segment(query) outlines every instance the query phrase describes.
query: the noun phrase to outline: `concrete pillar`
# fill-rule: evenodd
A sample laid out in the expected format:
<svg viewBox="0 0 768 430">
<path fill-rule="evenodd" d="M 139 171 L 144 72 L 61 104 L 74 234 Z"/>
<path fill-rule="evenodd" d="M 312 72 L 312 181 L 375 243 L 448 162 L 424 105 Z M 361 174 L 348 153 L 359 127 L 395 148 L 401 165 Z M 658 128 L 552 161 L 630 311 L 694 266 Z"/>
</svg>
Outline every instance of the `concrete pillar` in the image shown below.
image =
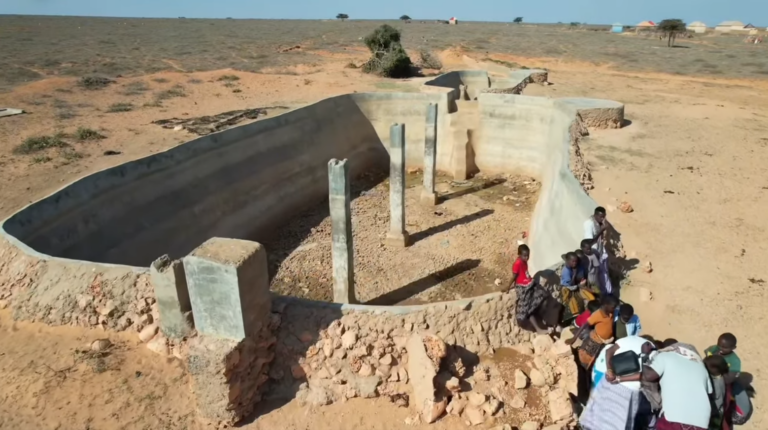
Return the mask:
<svg viewBox="0 0 768 430">
<path fill-rule="evenodd" d="M 385 241 L 390 245 L 404 247 L 408 245 L 409 241 L 409 235 L 405 228 L 405 124 L 392 124 L 390 131 L 390 173 L 389 177 L 390 185 L 390 228 Z"/>
<path fill-rule="evenodd" d="M 351 213 L 350 173 L 348 160 L 331 159 L 328 164 L 329 196 L 329 203 L 332 226 L 332 253 L 333 275 L 333 298 L 335 303 L 356 303 L 354 288 L 354 261 Z"/>
<path fill-rule="evenodd" d="M 427 107 L 427 111 L 425 135 L 423 175 L 423 182 L 424 188 L 420 199 L 422 203 L 429 205 L 435 205 L 438 203 L 437 194 L 435 193 L 436 157 L 437 123 L 437 104 L 430 103 Z"/>
<path fill-rule="evenodd" d="M 183 264 L 178 260 L 171 261 L 168 255 L 164 255 L 153 262 L 150 268 L 150 275 L 156 298 L 160 315 L 160 329 L 167 338 L 180 339 L 186 337 L 191 333 L 193 324 L 192 319 L 190 299 Z"/>
<path fill-rule="evenodd" d="M 468 100 L 467 87 L 466 85 L 460 85 L 459 88 L 459 100 Z"/>
<path fill-rule="evenodd" d="M 183 259 L 192 310 L 196 329 L 200 334 L 218 338 L 237 340 L 257 336 L 268 325 L 271 307 L 266 249 L 262 245 L 256 242 L 235 239 L 213 238 L 204 243 Z"/>
<path fill-rule="evenodd" d="M 454 130 L 453 137 L 453 147 L 451 163 L 453 178 L 458 181 L 463 181 L 468 179 L 467 163 L 469 140 L 469 130 L 465 129 Z"/>
</svg>

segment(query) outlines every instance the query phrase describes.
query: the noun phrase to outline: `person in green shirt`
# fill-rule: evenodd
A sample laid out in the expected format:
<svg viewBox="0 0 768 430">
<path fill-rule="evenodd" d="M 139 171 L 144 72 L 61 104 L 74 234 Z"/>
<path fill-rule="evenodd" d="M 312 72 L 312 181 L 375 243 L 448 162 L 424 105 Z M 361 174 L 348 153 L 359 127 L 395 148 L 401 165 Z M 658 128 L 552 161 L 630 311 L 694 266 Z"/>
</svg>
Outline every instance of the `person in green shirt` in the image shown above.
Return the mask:
<svg viewBox="0 0 768 430">
<path fill-rule="evenodd" d="M 710 347 L 705 350 L 705 356 L 719 355 L 723 357 L 728 365 L 729 369 L 729 372 L 726 378 L 726 382 L 729 383 L 733 382 L 739 375 L 741 371 L 741 360 L 735 352 L 737 341 L 736 337 L 731 333 L 724 333 L 719 336 L 717 344 Z"/>
</svg>

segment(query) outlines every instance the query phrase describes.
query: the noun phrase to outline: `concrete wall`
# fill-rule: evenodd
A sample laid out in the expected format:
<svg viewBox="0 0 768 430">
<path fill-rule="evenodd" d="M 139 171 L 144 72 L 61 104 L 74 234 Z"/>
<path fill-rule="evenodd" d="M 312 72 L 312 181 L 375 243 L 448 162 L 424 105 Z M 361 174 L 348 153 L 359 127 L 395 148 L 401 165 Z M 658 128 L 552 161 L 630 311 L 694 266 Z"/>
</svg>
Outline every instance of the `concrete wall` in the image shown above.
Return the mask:
<svg viewBox="0 0 768 430">
<path fill-rule="evenodd" d="M 140 315 L 157 314 L 146 267 L 163 253 L 178 258 L 213 236 L 259 240 L 262 234 L 287 217 L 327 197 L 327 161 L 331 158 L 350 158 L 354 174 L 380 162 L 386 166 L 390 124 L 397 122 L 407 124 L 407 166 L 422 166 L 426 104 L 438 103 L 438 168 L 448 170 L 451 152 L 450 125 L 453 89 L 434 87 L 429 93 L 355 94 L 331 98 L 285 114 L 197 139 L 167 151 L 92 174 L 19 211 L 4 222 L 0 234 L 0 308 L 11 302 L 17 317 L 55 324 L 100 325 L 119 330 L 129 327 L 140 330 L 146 322 Z M 559 263 L 561 253 L 579 246 L 582 224 L 595 205 L 569 170 L 570 153 L 580 134 L 573 132 L 575 126 L 619 127 L 623 119 L 623 106 L 619 103 L 587 99 L 558 100 L 501 94 L 480 94 L 478 132 L 473 141 L 476 165 L 486 173 L 523 171 L 542 180 L 542 190 L 531 225 L 532 269 L 541 270 Z M 519 74 L 520 79 L 530 79 L 532 70 Z M 351 308 L 355 311 L 384 311 Z"/>
<path fill-rule="evenodd" d="M 490 88 L 491 84 L 491 80 L 488 74 L 485 70 L 467 70 L 463 71 L 453 71 L 439 76 L 432 80 L 426 82 L 424 86 L 432 86 L 448 88 L 458 91 L 460 85 L 465 85 L 467 88 L 467 94 L 470 100 L 474 100 L 479 95 L 481 90 Z"/>
<path fill-rule="evenodd" d="M 173 258 L 182 256 L 212 236 L 260 239 L 263 233 L 290 214 L 327 198 L 327 161 L 331 158 L 350 158 L 354 174 L 364 171 L 374 163 L 385 161 L 380 140 L 371 124 L 351 97 L 339 96 L 272 118 L 197 139 L 167 151 L 105 170 L 86 177 L 15 214 L 2 225 L 4 231 L 43 253 L 65 258 L 143 266 L 166 252 Z"/>
</svg>

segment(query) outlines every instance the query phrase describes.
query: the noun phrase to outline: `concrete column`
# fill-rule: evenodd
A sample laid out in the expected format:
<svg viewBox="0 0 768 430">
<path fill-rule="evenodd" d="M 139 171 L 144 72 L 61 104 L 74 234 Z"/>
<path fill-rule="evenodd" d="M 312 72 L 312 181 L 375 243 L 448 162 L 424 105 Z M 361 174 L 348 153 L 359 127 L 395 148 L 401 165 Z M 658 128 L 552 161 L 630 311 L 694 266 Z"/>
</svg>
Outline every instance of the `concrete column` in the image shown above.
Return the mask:
<svg viewBox="0 0 768 430">
<path fill-rule="evenodd" d="M 328 164 L 329 196 L 329 203 L 332 226 L 332 254 L 333 276 L 333 298 L 335 303 L 356 303 L 354 288 L 354 261 L 351 213 L 350 173 L 348 160 L 331 159 Z"/>
<path fill-rule="evenodd" d="M 192 319 L 190 299 L 183 264 L 178 260 L 170 260 L 169 255 L 164 255 L 153 262 L 150 268 L 150 276 L 158 306 L 160 317 L 160 329 L 167 338 L 178 339 L 188 336 L 192 330 Z"/>
<path fill-rule="evenodd" d="M 271 308 L 266 250 L 260 243 L 242 240 L 219 238 L 211 238 L 183 259 L 189 293 L 196 329 L 200 334 L 218 338 L 240 341 L 246 337 L 256 337 L 268 325 Z"/>
<path fill-rule="evenodd" d="M 459 92 L 460 92 L 459 96 L 459 100 L 468 100 L 467 87 L 466 85 L 460 85 L 459 88 Z"/>
<path fill-rule="evenodd" d="M 436 205 L 438 202 L 437 195 L 435 192 L 436 159 L 437 109 L 437 104 L 430 103 L 427 107 L 427 111 L 425 135 L 423 174 L 423 181 L 424 189 L 421 195 L 421 202 L 428 205 Z"/>
<path fill-rule="evenodd" d="M 392 124 L 390 131 L 390 173 L 389 177 L 390 185 L 390 228 L 385 241 L 390 245 L 404 247 L 408 245 L 409 241 L 409 235 L 405 228 L 405 124 Z"/>
</svg>

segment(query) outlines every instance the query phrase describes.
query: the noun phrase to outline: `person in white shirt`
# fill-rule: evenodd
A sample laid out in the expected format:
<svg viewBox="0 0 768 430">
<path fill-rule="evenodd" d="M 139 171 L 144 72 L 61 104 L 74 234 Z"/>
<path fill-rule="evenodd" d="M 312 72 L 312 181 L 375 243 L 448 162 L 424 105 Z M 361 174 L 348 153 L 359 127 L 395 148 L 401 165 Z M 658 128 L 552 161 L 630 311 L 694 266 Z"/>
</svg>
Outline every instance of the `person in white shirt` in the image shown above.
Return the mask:
<svg viewBox="0 0 768 430">
<path fill-rule="evenodd" d="M 600 290 L 603 295 L 612 293 L 612 285 L 609 277 L 608 262 L 608 254 L 605 247 L 607 233 L 606 232 L 610 225 L 606 219 L 606 210 L 602 207 L 598 207 L 594 210 L 594 214 L 585 221 L 583 226 L 584 230 L 584 238 L 592 241 L 591 247 L 600 260 L 598 271 L 598 282 Z"/>
</svg>

